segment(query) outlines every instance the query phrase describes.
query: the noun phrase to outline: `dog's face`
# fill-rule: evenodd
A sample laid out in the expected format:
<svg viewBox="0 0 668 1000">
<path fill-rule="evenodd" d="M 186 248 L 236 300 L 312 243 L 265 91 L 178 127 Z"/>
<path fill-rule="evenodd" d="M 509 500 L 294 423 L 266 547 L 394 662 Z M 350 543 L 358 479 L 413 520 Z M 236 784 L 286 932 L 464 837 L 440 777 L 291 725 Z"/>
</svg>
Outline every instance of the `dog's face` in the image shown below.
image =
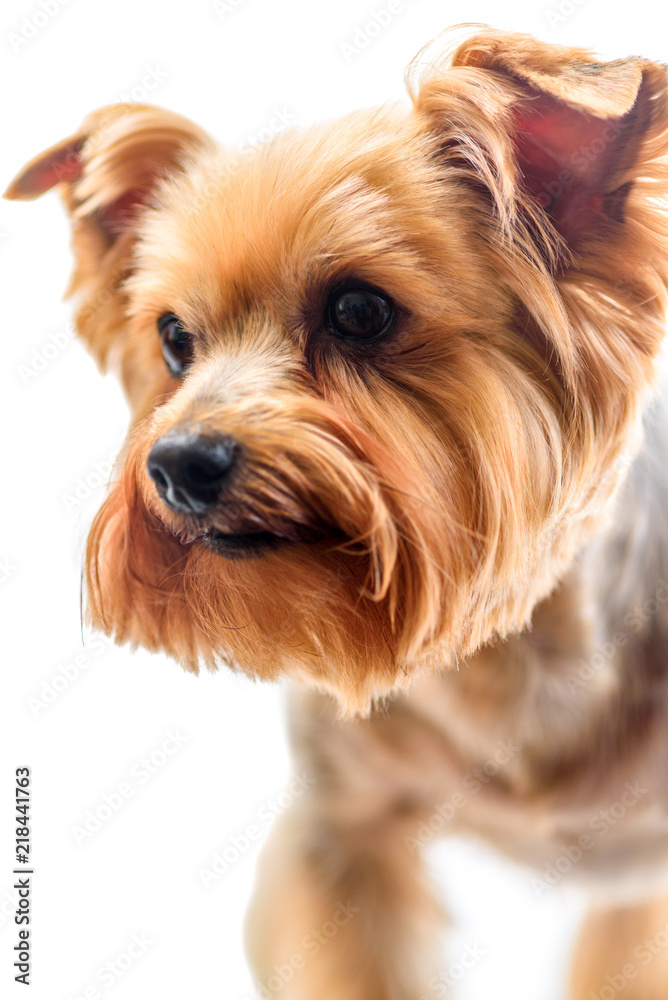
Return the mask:
<svg viewBox="0 0 668 1000">
<path fill-rule="evenodd" d="M 333 690 L 346 708 L 361 708 L 426 664 L 444 664 L 527 622 L 534 604 L 548 593 L 597 524 L 635 439 L 638 409 L 662 335 L 665 233 L 649 207 L 667 142 L 664 69 L 639 60 L 594 65 L 587 54 L 488 31 L 459 47 L 449 67 L 434 67 L 413 86 L 413 108 L 357 113 L 336 124 L 281 135 L 269 146 L 235 158 L 186 120 L 158 108 L 124 105 L 93 114 L 79 134 L 32 162 L 9 193 L 31 198 L 59 182 L 73 219 L 79 330 L 100 363 L 119 370 L 133 411 L 132 426 L 112 491 L 93 525 L 86 556 L 92 622 L 120 639 L 165 650 L 190 667 L 224 661 L 262 678 L 291 674 Z"/>
</svg>

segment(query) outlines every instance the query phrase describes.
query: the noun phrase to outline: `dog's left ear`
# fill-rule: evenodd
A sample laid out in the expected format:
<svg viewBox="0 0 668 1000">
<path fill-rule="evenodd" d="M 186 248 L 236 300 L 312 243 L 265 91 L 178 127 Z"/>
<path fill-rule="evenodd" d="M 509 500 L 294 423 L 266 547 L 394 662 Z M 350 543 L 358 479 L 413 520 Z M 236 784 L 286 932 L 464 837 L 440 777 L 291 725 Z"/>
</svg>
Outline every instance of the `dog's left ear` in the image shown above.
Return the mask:
<svg viewBox="0 0 668 1000">
<path fill-rule="evenodd" d="M 542 43 L 527 35 L 508 34 L 490 29 L 475 35 L 456 48 L 445 66 L 442 61 L 422 71 L 418 58 L 409 72 L 409 87 L 417 111 L 427 115 L 443 138 L 443 155 L 473 170 L 493 191 L 500 208 L 521 191 L 531 207 L 544 210 L 562 237 L 572 246 L 606 220 L 622 223 L 627 196 L 641 166 L 640 145 L 667 130 L 666 67 L 635 57 L 600 63 L 588 51 Z"/>
<path fill-rule="evenodd" d="M 87 117 L 78 132 L 37 156 L 22 169 L 5 192 L 5 197 L 24 200 L 36 198 L 52 188 L 58 187 L 71 219 L 75 268 L 69 290 L 78 294 L 77 327 L 103 369 L 122 333 L 124 322 L 122 281 L 130 272 L 138 221 L 162 180 L 185 169 L 189 156 L 213 147 L 213 143 L 203 130 L 182 116 L 158 107 L 135 104 L 119 104 L 100 109 Z"/>
</svg>

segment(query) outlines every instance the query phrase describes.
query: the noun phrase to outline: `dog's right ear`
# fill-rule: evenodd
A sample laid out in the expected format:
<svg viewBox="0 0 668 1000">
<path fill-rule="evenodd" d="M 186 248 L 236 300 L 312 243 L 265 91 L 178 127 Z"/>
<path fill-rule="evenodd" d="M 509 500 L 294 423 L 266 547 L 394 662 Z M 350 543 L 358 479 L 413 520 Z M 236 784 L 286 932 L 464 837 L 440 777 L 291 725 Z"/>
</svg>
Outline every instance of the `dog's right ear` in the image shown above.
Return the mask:
<svg viewBox="0 0 668 1000">
<path fill-rule="evenodd" d="M 113 344 L 123 324 L 125 299 L 121 284 L 130 272 L 137 225 L 142 211 L 151 201 L 160 180 L 184 169 L 189 157 L 200 151 L 213 149 L 213 141 L 197 126 L 175 113 L 153 106 L 134 104 L 118 104 L 101 109 L 88 116 L 77 133 L 37 156 L 24 167 L 9 185 L 4 197 L 25 200 L 36 198 L 54 187 L 58 186 L 72 221 L 75 267 L 68 293 L 78 295 L 76 326 L 102 368 L 106 367 Z"/>
</svg>

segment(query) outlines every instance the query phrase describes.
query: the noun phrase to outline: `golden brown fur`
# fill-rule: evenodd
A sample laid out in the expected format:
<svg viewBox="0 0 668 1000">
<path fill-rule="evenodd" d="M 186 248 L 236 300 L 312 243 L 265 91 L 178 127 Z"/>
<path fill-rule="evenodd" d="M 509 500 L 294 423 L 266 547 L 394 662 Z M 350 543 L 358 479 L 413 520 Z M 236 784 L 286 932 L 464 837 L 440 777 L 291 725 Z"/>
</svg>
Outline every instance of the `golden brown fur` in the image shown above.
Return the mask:
<svg viewBox="0 0 668 1000">
<path fill-rule="evenodd" d="M 413 1000 L 430 991 L 439 909 L 424 882 L 417 845 L 439 803 L 449 803 L 447 830 L 474 830 L 538 869 L 587 835 L 576 870 L 609 886 L 620 899 L 593 921 L 576 960 L 573 1000 L 604 988 L 622 946 L 660 913 L 637 902 L 642 893 L 668 887 L 666 687 L 668 546 L 665 423 L 652 395 L 657 386 L 666 310 L 668 102 L 665 67 L 638 58 L 598 64 L 587 51 L 548 46 L 527 37 L 481 29 L 449 53 L 422 53 L 408 72 L 412 108 L 388 107 L 279 137 L 268 147 L 241 159 L 218 147 L 196 126 L 162 109 L 125 104 L 92 114 L 77 135 L 32 161 L 10 188 L 10 197 L 34 197 L 59 182 L 73 221 L 78 328 L 101 366 L 119 371 L 132 407 L 132 425 L 116 481 L 93 526 L 86 553 L 89 619 L 117 640 L 164 650 L 192 669 L 224 663 L 261 678 L 292 677 L 303 682 L 292 712 L 296 755 L 319 776 L 316 790 L 273 832 L 250 922 L 251 951 L 264 992 L 289 1000 Z M 151 445 L 176 425 L 229 434 L 243 445 L 244 466 L 206 521 L 167 508 L 145 469 Z M 350 277 L 391 293 L 397 314 L 393 335 L 364 351 L 333 341 L 320 319 L 329 288 Z M 201 542 L 211 532 L 271 531 L 284 545 L 260 558 L 228 562 Z M 155 324 L 169 310 L 195 338 L 195 358 L 181 383 L 164 366 Z M 661 959 L 627 985 L 625 997 L 652 1000 L 666 996 L 668 972 Z M 352 909 L 326 947 L 306 960 L 303 938 L 350 902 Z M 597 815 L 618 801 L 630 804 L 604 837 L 593 837 Z"/>
</svg>

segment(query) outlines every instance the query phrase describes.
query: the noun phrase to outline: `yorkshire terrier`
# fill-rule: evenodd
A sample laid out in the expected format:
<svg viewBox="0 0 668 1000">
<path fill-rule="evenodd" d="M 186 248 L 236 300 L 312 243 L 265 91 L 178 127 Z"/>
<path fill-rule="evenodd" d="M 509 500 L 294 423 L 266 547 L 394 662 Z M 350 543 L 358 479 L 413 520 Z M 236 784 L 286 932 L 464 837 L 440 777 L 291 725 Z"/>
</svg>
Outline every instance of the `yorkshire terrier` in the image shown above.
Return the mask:
<svg viewBox="0 0 668 1000">
<path fill-rule="evenodd" d="M 292 728 L 296 760 L 318 780 L 276 824 L 263 854 L 248 924 L 249 949 L 261 997 L 285 1000 L 417 1000 L 443 994 L 437 947 L 444 915 L 427 884 L 420 848 L 433 832 L 474 832 L 535 869 L 539 883 L 565 868 L 599 890 L 575 956 L 572 1000 L 665 1000 L 668 995 L 668 430 L 660 377 L 668 276 L 668 107 L 666 67 L 638 57 L 599 63 L 589 52 L 483 28 L 445 52 L 428 49 L 408 69 L 411 104 L 358 112 L 332 124 L 289 131 L 243 157 L 219 146 L 191 121 L 157 107 L 123 103 L 91 113 L 78 133 L 29 162 L 10 186 L 8 197 L 29 200 L 58 185 L 72 220 L 77 329 L 101 367 L 118 371 L 132 410 L 131 427 L 108 498 L 94 520 L 85 555 L 89 622 L 118 641 L 164 651 L 191 670 L 225 664 L 259 679 L 293 678 Z M 314 928 L 333 928 L 320 949 L 308 947 Z"/>
</svg>

